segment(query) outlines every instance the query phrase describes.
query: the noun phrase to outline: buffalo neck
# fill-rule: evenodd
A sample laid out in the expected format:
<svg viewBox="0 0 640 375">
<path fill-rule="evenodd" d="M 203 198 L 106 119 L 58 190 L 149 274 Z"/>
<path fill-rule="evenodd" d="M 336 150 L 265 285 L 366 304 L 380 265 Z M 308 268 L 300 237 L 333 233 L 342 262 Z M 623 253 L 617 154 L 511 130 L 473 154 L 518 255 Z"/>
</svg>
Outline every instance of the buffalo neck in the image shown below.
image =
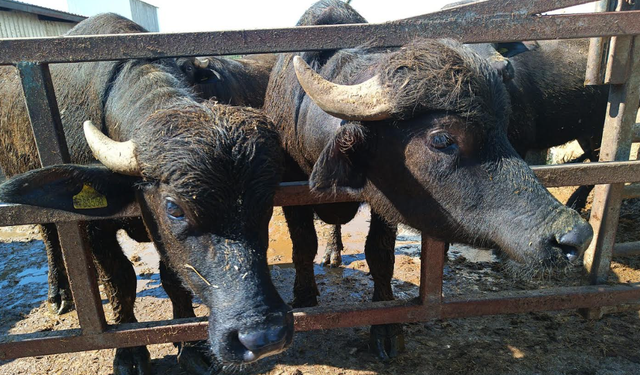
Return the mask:
<svg viewBox="0 0 640 375">
<path fill-rule="evenodd" d="M 153 114 L 163 109 L 197 105 L 196 100 L 193 94 L 178 77 L 181 77 L 177 67 L 171 61 L 159 60 L 154 61 L 138 60 L 131 60 L 124 63 L 114 79 L 103 109 L 105 113 L 104 120 L 105 132 L 115 140 L 122 141 L 146 136 L 141 133 L 141 125 Z"/>
</svg>

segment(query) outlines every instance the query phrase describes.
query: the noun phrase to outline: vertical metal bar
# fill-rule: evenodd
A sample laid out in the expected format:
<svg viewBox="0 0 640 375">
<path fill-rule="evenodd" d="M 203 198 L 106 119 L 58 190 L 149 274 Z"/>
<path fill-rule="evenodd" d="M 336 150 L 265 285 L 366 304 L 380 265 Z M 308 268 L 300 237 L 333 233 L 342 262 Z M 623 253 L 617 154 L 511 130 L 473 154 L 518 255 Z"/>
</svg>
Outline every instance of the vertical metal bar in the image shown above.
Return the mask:
<svg viewBox="0 0 640 375">
<path fill-rule="evenodd" d="M 57 224 L 61 246 L 63 250 L 64 259 L 77 312 L 79 321 L 83 334 L 96 334 L 106 331 L 107 325 L 97 282 L 95 265 L 90 254 L 89 244 L 84 223 L 80 222 L 67 222 Z"/>
<path fill-rule="evenodd" d="M 631 59 L 628 80 L 623 84 L 611 84 L 610 89 L 609 99 L 601 149 L 600 161 L 611 161 L 628 160 L 631 146 L 631 130 L 635 122 L 640 96 L 640 37 L 635 36 L 631 44 L 632 51 L 629 55 Z M 584 264 L 589 274 L 590 282 L 594 284 L 605 282 L 607 278 L 617 229 L 617 222 L 619 217 L 621 198 L 624 184 L 614 184 L 610 185 L 597 185 L 595 190 L 590 222 L 594 230 L 594 238 L 584 257 Z M 612 67 L 626 68 L 623 64 L 613 64 Z"/>
<path fill-rule="evenodd" d="M 48 64 L 22 62 L 16 65 L 20 73 L 26 104 L 42 166 L 69 162 L 70 158 L 62 126 Z M 79 319 L 84 334 L 100 333 L 106 329 L 106 322 L 99 293 L 95 269 L 86 237 L 80 223 L 65 223 L 57 225 L 60 240 L 71 288 Z"/>
<path fill-rule="evenodd" d="M 602 37 L 598 38 L 591 38 L 587 64 L 587 68 L 585 78 L 585 85 L 602 85 L 604 82 L 606 59 L 610 43 L 610 38 L 606 37 Z M 600 0 L 595 5 L 595 12 L 601 12 L 611 11 L 615 10 L 616 0 Z"/>
<path fill-rule="evenodd" d="M 448 248 L 448 244 L 434 239 L 423 233 L 421 243 L 421 260 L 420 295 L 420 299 L 423 304 L 440 304 L 442 300 L 443 273 L 445 254 Z"/>
<path fill-rule="evenodd" d="M 628 77 L 630 61 L 629 59 L 629 55 L 632 51 L 633 36 L 625 35 L 623 36 L 611 37 L 611 43 L 609 53 L 609 57 L 607 61 L 607 67 L 604 82 L 606 84 L 611 84 L 620 85 L 624 84 Z"/>
<path fill-rule="evenodd" d="M 48 64 L 22 62 L 17 64 L 20 75 L 28 113 L 42 166 L 65 163 L 69 163 L 70 159 L 52 82 Z"/>
</svg>

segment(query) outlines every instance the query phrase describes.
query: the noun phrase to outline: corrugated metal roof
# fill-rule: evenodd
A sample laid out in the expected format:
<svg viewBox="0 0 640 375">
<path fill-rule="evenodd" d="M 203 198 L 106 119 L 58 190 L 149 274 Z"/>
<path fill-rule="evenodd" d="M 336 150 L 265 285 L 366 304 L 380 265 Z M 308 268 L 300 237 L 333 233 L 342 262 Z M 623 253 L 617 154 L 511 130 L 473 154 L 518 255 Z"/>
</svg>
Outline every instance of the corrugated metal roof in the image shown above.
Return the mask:
<svg viewBox="0 0 640 375">
<path fill-rule="evenodd" d="M 53 19 L 57 19 L 61 21 L 74 22 L 76 23 L 88 18 L 84 16 L 61 11 L 40 6 L 29 4 L 14 0 L 0 0 L 0 8 L 3 8 L 20 11 L 46 17 Z"/>
</svg>

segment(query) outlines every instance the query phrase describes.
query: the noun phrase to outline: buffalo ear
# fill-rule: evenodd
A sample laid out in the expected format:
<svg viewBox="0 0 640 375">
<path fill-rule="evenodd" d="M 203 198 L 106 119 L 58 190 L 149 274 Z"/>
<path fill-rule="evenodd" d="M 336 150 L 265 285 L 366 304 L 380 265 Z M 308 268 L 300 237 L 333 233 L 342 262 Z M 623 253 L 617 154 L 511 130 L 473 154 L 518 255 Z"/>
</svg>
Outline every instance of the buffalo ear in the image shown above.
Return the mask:
<svg viewBox="0 0 640 375">
<path fill-rule="evenodd" d="M 494 47 L 496 51 L 502 55 L 503 57 L 510 58 L 522 53 L 536 50 L 539 48 L 539 44 L 534 41 L 530 42 L 512 42 L 498 43 L 494 43 Z"/>
<path fill-rule="evenodd" d="M 319 192 L 334 192 L 338 189 L 343 189 L 356 193 L 363 189 L 366 181 L 366 165 L 362 156 L 366 141 L 366 128 L 358 123 L 347 123 L 342 125 L 331 141 L 325 147 L 315 164 L 309 180 L 311 190 Z"/>
<path fill-rule="evenodd" d="M 7 203 L 16 203 L 61 210 L 95 216 L 107 216 L 115 214 L 121 210 L 135 199 L 135 184 L 141 179 L 138 177 L 126 176 L 111 171 L 104 166 L 92 165 L 76 165 L 66 164 L 47 167 L 30 171 L 13 177 L 0 185 L 0 201 Z"/>
<path fill-rule="evenodd" d="M 492 66 L 501 76 L 504 82 L 506 83 L 512 80 L 515 76 L 515 68 L 509 59 L 519 54 L 530 51 L 533 51 L 539 48 L 539 43 L 535 42 L 520 42 L 494 43 L 493 46 L 498 54 L 494 55 L 490 60 Z"/>
</svg>

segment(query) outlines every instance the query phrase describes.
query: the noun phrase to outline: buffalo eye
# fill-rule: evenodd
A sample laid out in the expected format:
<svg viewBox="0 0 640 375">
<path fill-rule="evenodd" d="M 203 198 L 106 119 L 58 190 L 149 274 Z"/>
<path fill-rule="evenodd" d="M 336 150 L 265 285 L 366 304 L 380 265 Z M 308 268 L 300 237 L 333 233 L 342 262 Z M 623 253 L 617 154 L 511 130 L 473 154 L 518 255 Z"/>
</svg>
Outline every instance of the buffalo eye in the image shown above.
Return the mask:
<svg viewBox="0 0 640 375">
<path fill-rule="evenodd" d="M 171 198 L 166 198 L 165 203 L 165 207 L 167 214 L 171 219 L 176 220 L 182 220 L 186 217 L 185 216 L 183 209 Z"/>
<path fill-rule="evenodd" d="M 449 134 L 445 132 L 432 133 L 429 139 L 429 146 L 434 149 L 441 151 L 447 151 L 453 149 L 456 145 L 454 138 Z"/>
</svg>

